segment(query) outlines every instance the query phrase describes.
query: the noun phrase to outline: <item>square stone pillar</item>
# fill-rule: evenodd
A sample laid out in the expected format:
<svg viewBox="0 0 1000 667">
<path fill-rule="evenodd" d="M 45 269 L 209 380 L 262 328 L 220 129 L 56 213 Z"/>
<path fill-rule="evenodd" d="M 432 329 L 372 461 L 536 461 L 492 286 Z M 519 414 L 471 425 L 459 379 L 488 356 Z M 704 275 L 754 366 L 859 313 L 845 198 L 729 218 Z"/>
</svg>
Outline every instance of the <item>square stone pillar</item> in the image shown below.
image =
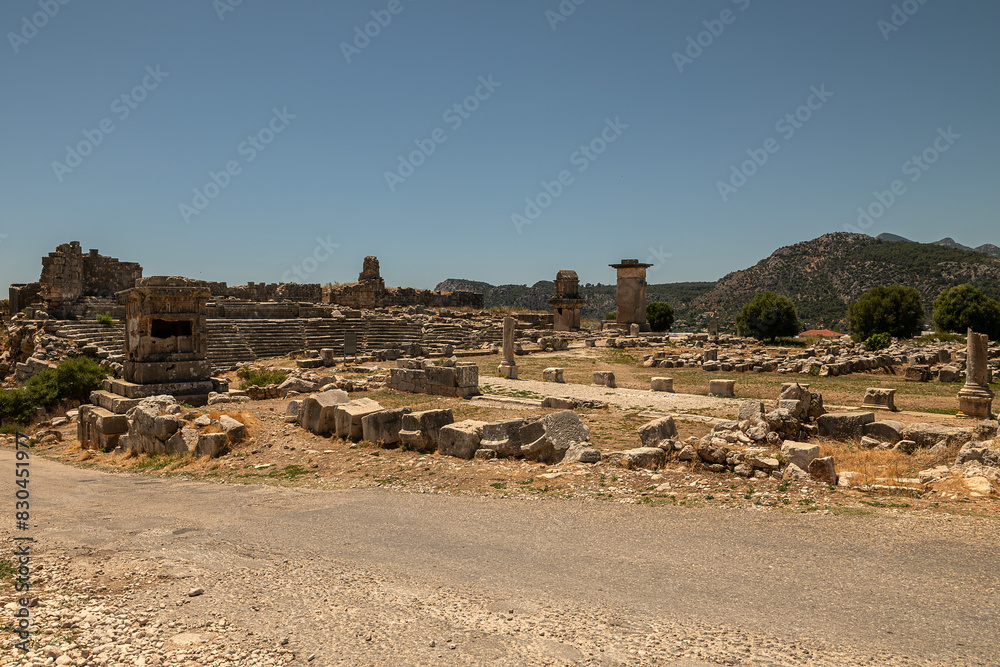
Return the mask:
<svg viewBox="0 0 1000 667">
<path fill-rule="evenodd" d="M 617 270 L 617 294 L 616 298 L 617 310 L 616 324 L 627 326 L 631 324 L 638 324 L 642 330 L 648 330 L 646 318 L 646 269 L 653 264 L 640 263 L 637 259 L 624 259 L 618 264 L 608 265 Z"/>
</svg>

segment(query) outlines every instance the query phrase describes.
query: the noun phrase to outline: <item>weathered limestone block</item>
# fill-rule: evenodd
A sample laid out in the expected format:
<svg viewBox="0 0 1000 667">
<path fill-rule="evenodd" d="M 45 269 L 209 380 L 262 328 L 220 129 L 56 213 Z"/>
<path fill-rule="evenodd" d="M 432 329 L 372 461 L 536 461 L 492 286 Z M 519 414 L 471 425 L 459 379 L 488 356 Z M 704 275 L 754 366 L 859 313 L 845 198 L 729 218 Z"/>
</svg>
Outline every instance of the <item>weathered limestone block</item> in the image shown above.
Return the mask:
<svg viewBox="0 0 1000 667">
<path fill-rule="evenodd" d="M 530 459 L 548 463 L 559 463 L 563 458 L 567 450 L 573 445 L 589 441 L 589 427 L 583 424 L 577 413 L 571 410 L 567 410 L 547 415 L 522 427 L 520 431 L 520 439 L 524 443 L 521 448 L 521 454 Z"/>
<path fill-rule="evenodd" d="M 863 407 L 869 407 L 889 410 L 890 411 L 897 411 L 894 400 L 897 389 L 881 388 L 867 388 L 865 394 L 863 402 Z"/>
<path fill-rule="evenodd" d="M 165 450 L 167 454 L 178 455 L 193 454 L 197 448 L 199 437 L 199 433 L 198 429 L 190 426 L 185 426 L 175 433 L 165 444 Z"/>
<path fill-rule="evenodd" d="M 662 442 L 678 438 L 678 431 L 672 417 L 667 416 L 653 420 L 638 428 L 638 433 L 643 447 L 660 447 Z"/>
<path fill-rule="evenodd" d="M 217 457 L 226 452 L 228 448 L 228 436 L 224 433 L 200 433 L 197 442 L 194 452 L 195 456 L 205 456 L 213 458 Z"/>
<path fill-rule="evenodd" d="M 859 439 L 864 435 L 863 430 L 864 425 L 875 421 L 875 414 L 871 412 L 854 413 L 849 411 L 841 413 L 829 413 L 821 416 L 817 421 L 819 429 L 819 435 L 841 440 Z"/>
<path fill-rule="evenodd" d="M 242 441 L 246 435 L 246 426 L 241 422 L 227 415 L 221 415 L 219 418 L 219 425 L 227 436 L 230 443 L 236 443 Z"/>
<path fill-rule="evenodd" d="M 400 442 L 399 434 L 402 424 L 403 416 L 412 412 L 412 408 L 408 407 L 384 410 L 363 416 L 361 420 L 362 426 L 362 438 L 366 441 L 382 445 L 393 445 Z"/>
<path fill-rule="evenodd" d="M 632 469 L 640 468 L 647 469 L 654 469 L 662 467 L 666 459 L 666 454 L 660 447 L 642 447 L 624 451 L 620 461 L 622 466 Z"/>
<path fill-rule="evenodd" d="M 820 449 L 818 445 L 814 445 L 786 440 L 781 447 L 781 454 L 785 461 L 796 466 L 804 471 L 808 470 L 810 463 L 819 457 Z"/>
<path fill-rule="evenodd" d="M 479 447 L 482 439 L 483 428 L 487 423 L 477 420 L 465 420 L 444 426 L 440 429 L 438 440 L 438 450 L 441 454 L 466 459 L 472 459 Z"/>
<path fill-rule="evenodd" d="M 567 450 L 562 460 L 562 463 L 599 463 L 602 457 L 600 452 L 588 443 L 573 443 Z"/>
<path fill-rule="evenodd" d="M 615 374 L 610 371 L 593 371 L 593 384 L 599 386 L 603 386 L 611 388 L 616 388 Z"/>
<path fill-rule="evenodd" d="M 810 476 L 817 481 L 831 485 L 837 485 L 837 476 L 833 457 L 825 457 L 821 458 L 817 458 L 811 461 L 807 469 Z"/>
<path fill-rule="evenodd" d="M 905 372 L 904 378 L 906 381 L 925 382 L 930 381 L 931 375 L 928 365 L 919 364 L 908 366 Z"/>
<path fill-rule="evenodd" d="M 432 452 L 437 449 L 440 429 L 447 425 L 454 423 L 454 417 L 451 409 L 443 409 L 441 410 L 427 410 L 403 415 L 399 434 L 401 443 L 419 452 Z"/>
<path fill-rule="evenodd" d="M 564 372 L 563 368 L 550 367 L 543 370 L 543 381 L 562 383 L 566 383 L 563 376 Z"/>
<path fill-rule="evenodd" d="M 950 427 L 938 424 L 916 423 L 905 427 L 902 432 L 902 438 L 915 441 L 918 448 L 930 448 L 943 441 L 949 447 L 962 445 L 972 440 L 973 436 L 973 429 Z"/>
<path fill-rule="evenodd" d="M 716 380 L 710 380 L 709 387 L 709 394 L 715 396 L 731 398 L 735 397 L 735 380 L 714 379 Z"/>
<path fill-rule="evenodd" d="M 382 406 L 374 400 L 366 398 L 352 400 L 347 403 L 338 405 L 334 417 L 337 436 L 343 439 L 360 440 L 363 435 L 362 418 L 367 415 L 382 410 Z"/>
<path fill-rule="evenodd" d="M 674 393 L 673 378 L 661 377 L 653 377 L 651 380 L 651 391 L 656 391 Z"/>
<path fill-rule="evenodd" d="M 520 452 L 521 445 L 520 432 L 525 423 L 525 419 L 508 419 L 484 424 L 482 431 L 482 436 L 479 449 L 494 451 L 498 457 L 508 457 L 517 456 Z"/>
<path fill-rule="evenodd" d="M 747 420 L 764 420 L 765 414 L 764 402 L 757 400 L 746 400 L 740 403 L 738 418 L 740 421 Z"/>
<path fill-rule="evenodd" d="M 958 368 L 954 366 L 946 365 L 938 369 L 938 380 L 941 382 L 945 382 L 949 383 L 960 382 L 964 380 L 963 372 Z"/>
<path fill-rule="evenodd" d="M 312 393 L 318 389 L 317 384 L 300 378 L 292 376 L 288 378 L 277 386 L 281 396 L 283 396 L 292 391 L 303 393 Z"/>
<path fill-rule="evenodd" d="M 541 407 L 562 410 L 571 410 L 578 407 L 579 403 L 576 399 L 569 397 L 557 397 L 551 396 L 549 397 L 545 397 L 542 401 Z"/>
<path fill-rule="evenodd" d="M 904 426 L 902 422 L 891 420 L 871 422 L 863 425 L 862 432 L 864 436 L 894 445 L 902 439 L 902 433 Z"/>
<path fill-rule="evenodd" d="M 300 415 L 300 423 L 306 430 L 317 435 L 326 436 L 336 432 L 336 413 L 338 406 L 346 404 L 350 401 L 348 393 L 338 389 L 333 389 L 321 393 L 309 395 L 301 400 Z"/>
</svg>

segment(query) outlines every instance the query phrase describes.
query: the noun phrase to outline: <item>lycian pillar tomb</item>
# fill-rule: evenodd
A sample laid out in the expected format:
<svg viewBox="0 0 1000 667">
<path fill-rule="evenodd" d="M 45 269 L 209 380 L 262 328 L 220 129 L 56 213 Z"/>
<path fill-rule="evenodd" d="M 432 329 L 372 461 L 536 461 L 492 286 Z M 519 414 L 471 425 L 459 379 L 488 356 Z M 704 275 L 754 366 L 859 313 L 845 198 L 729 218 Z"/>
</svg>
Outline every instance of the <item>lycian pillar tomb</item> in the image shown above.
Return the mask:
<svg viewBox="0 0 1000 667">
<path fill-rule="evenodd" d="M 559 270 L 555 282 L 555 296 L 547 301 L 554 310 L 553 331 L 578 331 L 581 326 L 581 310 L 586 300 L 579 296 L 579 280 L 575 271 L 569 270 Z"/>
<path fill-rule="evenodd" d="M 641 330 L 649 331 L 646 319 L 646 269 L 653 264 L 641 263 L 636 259 L 623 259 L 620 263 L 609 265 L 617 270 L 617 316 L 616 320 L 617 324 L 626 327 L 632 324 L 638 324 Z"/>
</svg>

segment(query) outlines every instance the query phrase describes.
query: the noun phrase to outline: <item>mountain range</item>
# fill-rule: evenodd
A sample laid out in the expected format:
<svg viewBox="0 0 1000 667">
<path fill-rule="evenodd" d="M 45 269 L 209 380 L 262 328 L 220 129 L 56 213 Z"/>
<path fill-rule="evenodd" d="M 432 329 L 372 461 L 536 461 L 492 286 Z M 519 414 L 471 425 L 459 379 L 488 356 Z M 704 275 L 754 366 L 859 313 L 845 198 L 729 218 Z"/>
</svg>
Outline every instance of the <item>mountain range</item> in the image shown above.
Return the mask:
<svg viewBox="0 0 1000 667">
<path fill-rule="evenodd" d="M 799 316 L 806 328 L 846 328 L 847 305 L 875 286 L 900 284 L 919 290 L 929 322 L 932 302 L 943 289 L 968 282 L 992 298 L 1000 299 L 1000 248 L 989 243 L 972 249 L 948 238 L 932 243 L 918 243 L 893 234 L 869 235 L 837 232 L 778 249 L 752 267 L 730 273 L 715 282 L 647 284 L 647 302 L 665 301 L 675 308 L 676 321 L 695 323 L 713 318 L 731 323 L 739 309 L 760 291 L 769 290 L 788 296 L 795 302 Z M 436 289 L 446 291 L 461 289 L 483 293 L 485 308 L 509 307 L 548 311 L 547 299 L 555 293 L 553 281 L 540 281 L 532 285 L 494 285 L 470 280 L 450 279 L 437 284 Z M 615 285 L 580 285 L 581 296 L 586 299 L 583 317 L 600 318 L 615 309 Z"/>
</svg>

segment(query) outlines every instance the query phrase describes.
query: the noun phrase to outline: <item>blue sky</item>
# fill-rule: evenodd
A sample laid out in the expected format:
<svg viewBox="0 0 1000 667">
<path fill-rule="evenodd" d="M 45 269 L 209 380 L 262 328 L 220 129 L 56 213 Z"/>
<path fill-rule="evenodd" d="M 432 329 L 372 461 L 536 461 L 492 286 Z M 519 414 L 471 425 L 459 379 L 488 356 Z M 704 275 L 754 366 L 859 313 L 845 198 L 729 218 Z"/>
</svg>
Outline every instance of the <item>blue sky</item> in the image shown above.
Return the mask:
<svg viewBox="0 0 1000 667">
<path fill-rule="evenodd" d="M 575 269 L 583 282 L 614 282 L 612 263 L 629 256 L 652 262 L 649 282 L 712 280 L 760 261 L 778 247 L 854 227 L 875 235 L 887 231 L 925 242 L 948 236 L 968 245 L 1000 242 L 997 231 L 1000 80 L 1000 3 L 984 0 L 769 0 L 505 1 L 350 0 L 301 2 L 178 0 L 167 3 L 65 0 L 7 0 L 0 8 L 0 75 L 4 129 L 0 143 L 0 283 L 37 280 L 41 256 L 68 240 L 144 266 L 146 275 L 170 274 L 230 282 L 355 281 L 365 255 L 378 255 L 387 284 L 429 287 L 450 276 L 512 284 L 553 279 L 558 269 Z M 859 207 L 875 214 L 858 227 Z"/>
</svg>

